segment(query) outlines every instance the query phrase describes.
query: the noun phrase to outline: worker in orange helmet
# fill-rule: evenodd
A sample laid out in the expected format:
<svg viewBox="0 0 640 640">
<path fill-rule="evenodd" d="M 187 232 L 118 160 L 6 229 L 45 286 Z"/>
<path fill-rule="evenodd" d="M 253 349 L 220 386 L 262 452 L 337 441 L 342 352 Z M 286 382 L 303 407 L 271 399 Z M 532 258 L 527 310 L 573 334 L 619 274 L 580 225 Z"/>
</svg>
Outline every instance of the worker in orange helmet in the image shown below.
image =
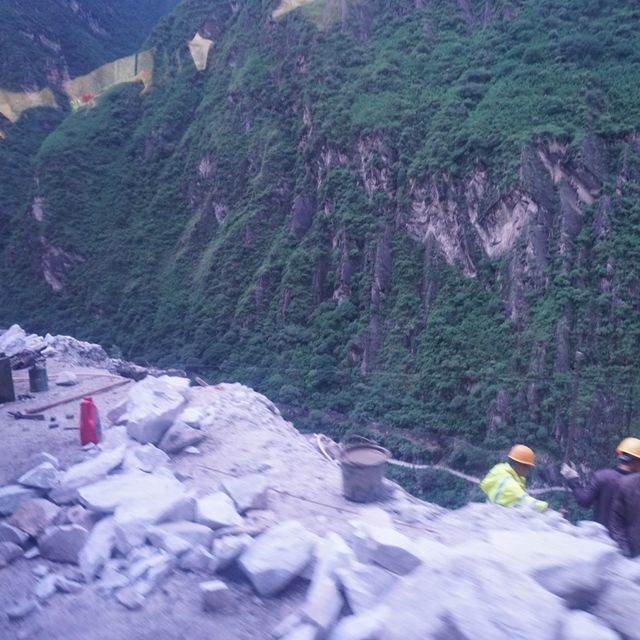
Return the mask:
<svg viewBox="0 0 640 640">
<path fill-rule="evenodd" d="M 584 483 L 580 481 L 579 474 L 571 464 L 563 464 L 561 468 L 561 474 L 567 482 L 577 503 L 584 507 L 593 507 L 594 520 L 603 524 L 611 534 L 611 516 L 613 505 L 621 483 L 625 477 L 640 470 L 640 439 L 629 437 L 621 441 L 616 449 L 618 463 L 615 469 L 600 469 L 593 474 L 588 482 Z"/>
<path fill-rule="evenodd" d="M 535 465 L 535 455 L 532 449 L 522 444 L 517 444 L 512 447 L 507 456 L 508 461 L 495 465 L 480 483 L 481 490 L 486 494 L 488 502 L 508 507 L 528 506 L 538 511 L 546 511 L 549 507 L 548 503 L 532 497 L 526 490 L 526 479 Z"/>
</svg>

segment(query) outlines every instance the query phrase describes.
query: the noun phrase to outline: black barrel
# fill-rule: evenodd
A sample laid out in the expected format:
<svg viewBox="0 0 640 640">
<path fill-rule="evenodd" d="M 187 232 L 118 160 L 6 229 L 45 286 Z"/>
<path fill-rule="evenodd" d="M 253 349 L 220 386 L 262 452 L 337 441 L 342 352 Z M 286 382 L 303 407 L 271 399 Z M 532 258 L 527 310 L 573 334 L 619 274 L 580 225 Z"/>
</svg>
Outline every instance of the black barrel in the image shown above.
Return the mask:
<svg viewBox="0 0 640 640">
<path fill-rule="evenodd" d="M 9 402 L 13 402 L 15 399 L 15 394 L 12 375 L 11 362 L 8 357 L 0 357 L 0 403 Z"/>
<path fill-rule="evenodd" d="M 46 365 L 42 364 L 34 364 L 29 370 L 29 377 L 30 391 L 33 393 L 48 391 L 48 378 Z"/>
</svg>

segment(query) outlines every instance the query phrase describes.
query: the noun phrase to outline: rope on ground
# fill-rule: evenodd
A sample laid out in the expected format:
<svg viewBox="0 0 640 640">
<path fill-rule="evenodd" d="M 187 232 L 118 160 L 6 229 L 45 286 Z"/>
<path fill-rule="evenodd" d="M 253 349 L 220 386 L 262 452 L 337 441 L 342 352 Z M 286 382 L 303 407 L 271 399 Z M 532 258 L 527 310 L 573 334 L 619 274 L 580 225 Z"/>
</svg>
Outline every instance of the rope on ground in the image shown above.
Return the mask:
<svg viewBox="0 0 640 640">
<path fill-rule="evenodd" d="M 360 511 L 347 507 L 334 505 L 311 499 L 307 497 L 292 493 L 288 491 L 271 487 L 271 490 L 278 494 L 311 504 L 343 513 L 348 513 L 357 516 L 361 515 Z M 412 524 L 396 520 L 391 518 L 395 526 L 405 527 L 425 532 L 429 531 L 433 532 L 435 530 L 426 523 Z M 205 465 L 200 464 L 196 467 L 231 477 L 236 477 L 233 473 L 228 472 Z"/>
<path fill-rule="evenodd" d="M 444 472 L 479 486 L 481 479 L 450 468 L 444 465 L 434 464 L 423 464 L 411 463 L 396 459 L 389 459 L 387 463 L 397 466 L 413 470 L 434 470 Z M 333 463 L 338 464 L 336 457 L 331 455 L 328 450 L 339 446 L 333 440 L 324 434 L 312 434 L 317 447 L 325 458 Z M 550 486 L 531 489 L 527 492 L 533 495 L 537 495 L 554 492 L 565 492 L 566 488 L 562 486 Z"/>
</svg>

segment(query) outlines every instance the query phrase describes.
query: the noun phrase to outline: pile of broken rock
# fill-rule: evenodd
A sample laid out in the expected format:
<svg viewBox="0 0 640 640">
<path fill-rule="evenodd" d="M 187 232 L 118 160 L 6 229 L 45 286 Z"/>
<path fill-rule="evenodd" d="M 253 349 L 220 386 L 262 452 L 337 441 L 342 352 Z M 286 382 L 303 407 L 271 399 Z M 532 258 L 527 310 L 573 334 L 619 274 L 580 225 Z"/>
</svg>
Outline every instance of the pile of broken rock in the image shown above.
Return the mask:
<svg viewBox="0 0 640 640">
<path fill-rule="evenodd" d="M 104 441 L 85 450 L 82 461 L 62 470 L 55 457 L 42 453 L 13 484 L 0 489 L 0 553 L 0 564 L 22 556 L 32 558 L 35 587 L 6 612 L 13 621 L 29 615 L 57 592 L 71 594 L 88 588 L 133 610 L 144 606 L 146 597 L 176 570 L 196 575 L 202 607 L 211 612 L 240 614 L 229 580 L 245 580 L 260 597 L 275 597 L 297 585 L 308 585 L 301 606 L 273 630 L 256 630 L 256 638 L 274 637 L 286 640 L 472 640 L 640 640 L 640 563 L 622 557 L 601 526 L 588 521 L 574 526 L 556 515 L 477 504 L 453 512 L 405 502 L 355 509 L 340 501 L 335 520 L 319 534 L 288 515 L 272 526 L 255 527 L 254 510 L 272 509 L 283 478 L 303 473 L 291 481 L 308 489 L 326 480 L 308 466 L 292 470 L 287 456 L 314 453 L 302 447 L 270 401 L 241 385 L 226 385 L 199 391 L 210 394 L 204 404 L 193 401 L 196 393 L 184 378 L 146 378 L 130 388 L 125 403 L 109 412 Z M 255 448 L 261 451 L 236 473 L 224 472 L 222 480 L 206 488 L 189 486 L 190 478 L 175 471 L 170 456 L 197 446 L 206 438 L 219 438 L 218 452 L 244 451 L 247 441 L 236 441 L 238 424 L 250 422 L 257 425 L 250 435 Z M 231 434 L 223 444 L 221 431 Z M 340 487 L 331 485 L 338 500 Z"/>
</svg>

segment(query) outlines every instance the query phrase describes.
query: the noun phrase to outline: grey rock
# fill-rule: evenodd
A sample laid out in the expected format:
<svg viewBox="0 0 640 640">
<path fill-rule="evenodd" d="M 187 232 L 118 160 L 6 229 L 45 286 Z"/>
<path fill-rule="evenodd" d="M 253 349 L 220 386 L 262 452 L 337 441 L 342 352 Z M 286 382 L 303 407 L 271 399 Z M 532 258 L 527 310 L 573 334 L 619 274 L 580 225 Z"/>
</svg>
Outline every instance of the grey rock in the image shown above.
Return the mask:
<svg viewBox="0 0 640 640">
<path fill-rule="evenodd" d="M 175 565 L 175 561 L 173 557 L 163 552 L 158 552 L 146 558 L 143 558 L 131 565 L 128 572 L 128 577 L 134 587 L 141 595 L 146 596 L 150 594 L 169 574 L 173 569 Z"/>
<path fill-rule="evenodd" d="M 285 636 L 303 623 L 302 616 L 298 613 L 292 613 L 282 620 L 272 631 L 272 636 L 277 639 L 281 638 Z"/>
<path fill-rule="evenodd" d="M 220 570 L 227 568 L 252 544 L 253 540 L 249 534 L 241 534 L 235 535 L 222 536 L 214 540 L 212 546 L 212 554 L 216 559 Z"/>
<path fill-rule="evenodd" d="M 368 530 L 371 559 L 375 563 L 392 572 L 401 575 L 406 575 L 415 569 L 421 562 L 418 551 L 412 541 L 404 535 L 392 529 L 372 526 Z"/>
<path fill-rule="evenodd" d="M 148 377 L 134 385 L 129 391 L 127 401 L 127 432 L 130 437 L 142 443 L 148 443 L 157 444 L 182 410 L 186 401 L 183 393 L 168 377 L 164 376 L 160 378 Z"/>
<path fill-rule="evenodd" d="M 172 555 L 179 556 L 190 550 L 192 547 L 191 543 L 183 538 L 168 532 L 164 529 L 156 527 L 149 527 L 146 532 L 146 537 L 150 544 L 159 549 L 163 550 Z"/>
<path fill-rule="evenodd" d="M 106 517 L 97 523 L 91 531 L 86 543 L 80 552 L 79 557 L 79 564 L 86 581 L 89 582 L 98 574 L 100 570 L 111 557 L 115 544 L 115 522 L 113 517 Z"/>
<path fill-rule="evenodd" d="M 78 492 L 76 488 L 62 488 L 59 486 L 49 491 L 48 498 L 57 505 L 70 505 L 78 502 L 79 498 Z"/>
<path fill-rule="evenodd" d="M 124 466 L 125 471 L 138 470 L 148 473 L 152 473 L 156 468 L 166 465 L 169 461 L 169 457 L 165 452 L 151 444 L 145 444 L 129 449 L 125 457 Z"/>
<path fill-rule="evenodd" d="M 79 560 L 79 555 L 87 540 L 89 535 L 88 531 L 79 525 L 63 525 L 48 528 L 38 540 L 38 544 L 42 557 L 51 560 L 59 562 L 66 562 L 74 564 L 78 564 Z"/>
<path fill-rule="evenodd" d="M 82 487 L 78 491 L 82 504 L 91 510 L 104 513 L 113 513 L 118 506 L 130 503 L 142 503 L 147 501 L 151 504 L 156 501 L 162 501 L 162 505 L 166 505 L 166 500 L 169 495 L 177 498 L 184 491 L 180 482 L 171 475 L 167 474 L 126 473 L 126 474 L 112 476 L 93 484 Z"/>
<path fill-rule="evenodd" d="M 397 581 L 397 576 L 379 566 L 362 564 L 363 563 L 354 562 L 348 565 L 336 569 L 336 573 L 351 609 L 356 614 L 364 614 L 378 604 L 384 595 L 390 591 Z"/>
<path fill-rule="evenodd" d="M 38 564 L 33 567 L 32 571 L 33 575 L 39 578 L 41 578 L 49 574 L 50 572 L 49 567 L 46 565 L 42 564 Z"/>
<path fill-rule="evenodd" d="M 54 465 L 49 462 L 43 462 L 43 463 L 25 473 L 18 479 L 18 483 L 24 486 L 39 489 L 49 490 L 55 487 L 59 484 L 62 475 Z"/>
<path fill-rule="evenodd" d="M 210 548 L 213 538 L 213 530 L 205 525 L 186 521 L 179 521 L 175 522 L 169 522 L 157 525 L 157 528 L 169 533 L 185 539 L 192 545 L 201 545 L 206 548 Z"/>
<path fill-rule="evenodd" d="M 203 420 L 205 416 L 205 412 L 203 408 L 199 407 L 188 406 L 178 417 L 178 421 L 182 422 L 195 429 L 201 429 Z"/>
<path fill-rule="evenodd" d="M 13 621 L 25 618 L 34 612 L 38 609 L 38 604 L 33 598 L 27 598 L 29 599 L 24 599 L 15 604 L 8 607 L 6 611 L 8 619 Z"/>
<path fill-rule="evenodd" d="M 58 489 L 59 491 L 77 489 L 84 486 L 93 484 L 101 480 L 110 472 L 119 466 L 123 461 L 126 450 L 126 445 L 121 445 L 115 448 L 107 450 L 92 458 L 69 468 L 62 478 Z"/>
<path fill-rule="evenodd" d="M 74 581 L 67 578 L 63 576 L 56 576 L 56 587 L 58 591 L 62 593 L 69 594 L 76 593 L 82 590 L 83 586 L 80 582 Z"/>
<path fill-rule="evenodd" d="M 118 405 L 107 412 L 107 419 L 110 424 L 115 425 L 126 425 L 126 410 L 127 405 L 126 400 Z"/>
<path fill-rule="evenodd" d="M 255 540 L 248 550 L 243 553 L 238 562 L 241 569 L 249 579 L 258 593 L 267 596 L 274 595 L 281 591 L 296 577 L 303 571 L 311 559 L 315 542 L 314 538 L 299 522 L 291 520 L 271 528 Z"/>
<path fill-rule="evenodd" d="M 0 568 L 9 564 L 19 557 L 23 556 L 23 549 L 19 546 L 11 542 L 0 542 Z"/>
<path fill-rule="evenodd" d="M 234 602 L 233 595 L 225 583 L 219 580 L 211 581 L 200 583 L 199 588 L 202 598 L 202 605 L 204 610 L 209 611 L 229 610 L 233 606 Z"/>
<path fill-rule="evenodd" d="M 260 474 L 253 474 L 242 477 L 226 479 L 222 481 L 222 488 L 232 499 L 239 513 L 243 514 L 250 509 L 266 509 L 268 506 L 267 494 L 269 489 L 266 478 Z"/>
<path fill-rule="evenodd" d="M 160 449 L 169 454 L 176 454 L 187 448 L 198 444 L 204 440 L 206 436 L 204 432 L 194 428 L 179 420 L 170 426 L 160 441 L 158 445 Z"/>
<path fill-rule="evenodd" d="M 24 502 L 39 497 L 40 493 L 36 490 L 17 484 L 10 485 L 0 488 L 0 516 L 5 516 L 10 515 Z"/>
<path fill-rule="evenodd" d="M 34 594 L 41 602 L 48 599 L 57 591 L 57 576 L 54 574 L 48 574 L 39 580 L 34 589 Z"/>
<path fill-rule="evenodd" d="M 10 542 L 25 548 L 30 538 L 29 534 L 16 527 L 11 525 L 7 522 L 0 522 L 0 542 Z"/>
<path fill-rule="evenodd" d="M 114 566 L 109 565 L 104 568 L 99 581 L 96 584 L 96 589 L 99 594 L 105 596 L 109 596 L 116 590 L 129 585 L 129 577 Z"/>
<path fill-rule="evenodd" d="M 201 454 L 200 449 L 194 446 L 189 446 L 184 449 L 184 453 L 185 453 L 192 455 L 199 455 Z"/>
<path fill-rule="evenodd" d="M 640 608 L 638 604 L 640 600 L 640 586 L 620 581 L 609 585 L 599 599 L 593 613 L 612 629 L 619 633 L 626 640 L 640 640 Z"/>
<path fill-rule="evenodd" d="M 384 608 L 380 607 L 364 614 L 354 615 L 348 616 L 340 620 L 329 636 L 329 640 L 378 640 L 382 637 L 383 627 L 383 620 L 389 617 L 389 612 Z"/>
<path fill-rule="evenodd" d="M 95 515 L 80 505 L 72 505 L 74 506 L 62 508 L 52 523 L 61 525 L 66 524 L 77 524 L 89 530 L 94 526 L 95 520 Z"/>
<path fill-rule="evenodd" d="M 181 499 L 177 501 L 161 515 L 159 522 L 193 521 L 195 520 L 196 507 L 196 499 L 194 496 L 185 494 Z"/>
<path fill-rule="evenodd" d="M 31 547 L 25 551 L 24 556 L 27 559 L 33 559 L 40 556 L 40 552 L 37 546 L 33 546 Z"/>
<path fill-rule="evenodd" d="M 242 517 L 237 513 L 233 502 L 229 496 L 222 492 L 218 492 L 196 500 L 196 522 L 206 525 L 214 529 L 229 526 L 236 526 L 242 524 Z"/>
<path fill-rule="evenodd" d="M 305 621 L 311 623 L 320 630 L 323 635 L 325 634 L 334 626 L 338 619 L 343 606 L 343 599 L 336 583 L 331 577 L 325 575 L 313 580 L 310 588 L 307 594 L 306 600 L 301 609 L 301 613 Z"/>
<path fill-rule="evenodd" d="M 60 511 L 60 507 L 49 501 L 41 498 L 35 498 L 22 503 L 16 510 L 8 522 L 31 536 L 38 537 L 56 518 Z"/>
<path fill-rule="evenodd" d="M 119 505 L 114 513 L 116 538 L 116 546 L 121 553 L 126 554 L 133 548 L 143 544 L 150 526 L 160 521 L 165 513 L 174 509 L 176 505 L 181 502 L 183 496 L 181 487 L 167 491 L 164 495 L 149 496 L 146 500 L 138 500 Z"/>
<path fill-rule="evenodd" d="M 141 608 L 145 599 L 144 595 L 133 586 L 127 586 L 118 590 L 115 595 L 117 601 L 129 610 L 136 610 Z"/>
<path fill-rule="evenodd" d="M 295 628 L 291 631 L 285 636 L 283 636 L 283 640 L 316 640 L 318 636 L 318 631 L 316 627 L 312 624 L 304 623 Z"/>
<path fill-rule="evenodd" d="M 570 611 L 563 622 L 562 632 L 561 636 L 562 640 L 621 640 L 620 636 L 605 625 L 596 617 L 584 611 Z"/>
<path fill-rule="evenodd" d="M 219 566 L 217 558 L 210 553 L 203 546 L 199 545 L 194 548 L 186 552 L 179 560 L 178 565 L 181 570 L 194 572 L 206 574 L 206 575 L 215 573 Z"/>
<path fill-rule="evenodd" d="M 74 372 L 70 371 L 63 371 L 57 374 L 56 385 L 61 386 L 72 386 L 77 385 L 79 381 L 78 376 Z"/>
<path fill-rule="evenodd" d="M 556 640 L 566 610 L 561 599 L 546 591 L 525 574 L 518 572 L 501 562 L 480 559 L 452 566 L 446 577 L 444 587 L 446 595 L 443 605 L 443 626 L 435 635 L 436 640 L 444 640 L 452 637 L 467 640 L 487 638 L 494 640 Z"/>
</svg>

